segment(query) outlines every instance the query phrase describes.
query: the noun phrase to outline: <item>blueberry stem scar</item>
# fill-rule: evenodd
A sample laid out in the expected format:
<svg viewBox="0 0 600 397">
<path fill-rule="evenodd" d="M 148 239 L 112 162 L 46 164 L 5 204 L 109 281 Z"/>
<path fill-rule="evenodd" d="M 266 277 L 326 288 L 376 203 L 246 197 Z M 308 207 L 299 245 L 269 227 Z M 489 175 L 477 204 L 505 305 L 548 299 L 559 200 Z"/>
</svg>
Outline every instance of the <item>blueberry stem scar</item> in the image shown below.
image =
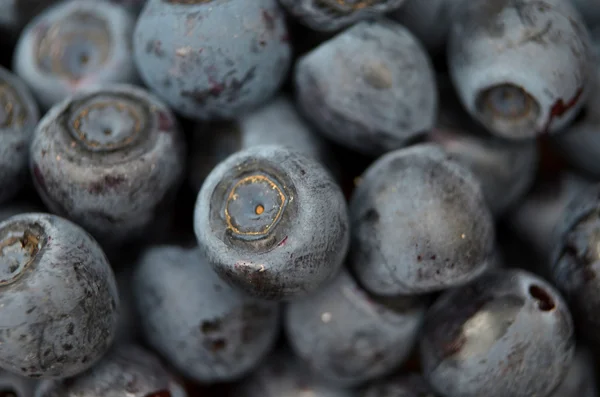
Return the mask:
<svg viewBox="0 0 600 397">
<path fill-rule="evenodd" d="M 24 271 L 33 261 L 39 249 L 40 238 L 27 229 L 23 231 L 17 230 L 9 230 L 6 236 L 0 242 L 0 286 L 9 285 L 16 281 L 23 275 Z"/>
</svg>

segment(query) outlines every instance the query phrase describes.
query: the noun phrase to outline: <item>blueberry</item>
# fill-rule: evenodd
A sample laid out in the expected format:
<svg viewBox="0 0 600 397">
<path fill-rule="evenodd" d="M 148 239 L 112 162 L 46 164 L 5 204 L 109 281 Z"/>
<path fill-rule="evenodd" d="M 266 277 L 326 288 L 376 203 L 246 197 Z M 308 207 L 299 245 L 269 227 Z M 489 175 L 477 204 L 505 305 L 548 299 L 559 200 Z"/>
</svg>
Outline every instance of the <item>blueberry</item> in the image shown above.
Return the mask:
<svg viewBox="0 0 600 397">
<path fill-rule="evenodd" d="M 331 159 L 331 153 L 327 144 L 301 117 L 296 110 L 293 103 L 285 96 L 281 95 L 264 106 L 234 122 L 213 123 L 209 125 L 200 124 L 194 134 L 194 145 L 189 173 L 190 181 L 195 191 L 199 191 L 203 181 L 216 165 L 237 151 L 262 144 L 274 144 L 283 145 L 311 156 L 334 169 Z"/>
<path fill-rule="evenodd" d="M 320 130 L 323 134 L 342 145 L 366 154 L 377 154 L 404 146 L 412 138 L 433 126 L 437 113 L 437 95 L 435 77 L 430 60 L 424 48 L 408 30 L 398 23 L 388 20 L 361 22 L 320 45 L 298 60 L 295 73 L 295 82 L 298 103 L 303 112 Z"/>
<path fill-rule="evenodd" d="M 535 179 L 538 162 L 538 152 L 535 140 L 510 141 L 485 133 L 480 126 L 471 121 L 458 104 L 454 94 L 446 97 L 442 95 L 442 106 L 437 127 L 427 134 L 428 141 L 436 143 L 443 147 L 449 156 L 470 170 L 477 178 L 481 185 L 483 194 L 490 209 L 495 216 L 499 216 L 516 203 L 526 194 Z"/>
<path fill-rule="evenodd" d="M 314 376 L 307 370 L 303 362 L 285 347 L 276 350 L 265 359 L 263 363 L 245 380 L 235 387 L 233 395 L 237 397 L 299 397 L 303 396 L 310 397 L 355 397 L 354 391 L 339 387 Z"/>
<path fill-rule="evenodd" d="M 536 269 L 546 276 L 551 255 L 555 245 L 555 230 L 564 210 L 573 198 L 593 183 L 577 174 L 563 171 L 546 181 L 540 180 L 528 194 L 507 215 L 506 219 L 512 231 L 527 244 L 531 250 L 543 260 L 535 265 L 541 266 L 542 270 Z"/>
<path fill-rule="evenodd" d="M 269 100 L 281 86 L 291 63 L 291 48 L 283 12 L 275 0 L 149 0 L 138 19 L 134 35 L 134 55 L 142 78 L 148 86 L 178 112 L 187 117 L 197 120 L 231 118 L 250 111 Z"/>
<path fill-rule="evenodd" d="M 103 242 L 115 242 L 133 238 L 143 233 L 157 215 L 166 210 L 171 203 L 184 175 L 185 149 L 183 138 L 176 121 L 170 110 L 147 91 L 127 85 L 115 85 L 91 91 L 81 92 L 53 107 L 40 122 L 34 136 L 31 148 L 31 168 L 36 189 L 49 209 L 53 212 L 71 219 L 84 227 Z"/>
<path fill-rule="evenodd" d="M 596 346 L 600 346 L 600 320 L 597 315 L 600 305 L 600 296 L 598 292 L 600 285 L 600 262 L 597 258 L 600 245 L 600 185 L 595 184 L 580 192 L 567 206 L 558 222 L 556 230 L 555 250 L 552 257 L 552 279 L 557 287 L 564 293 L 570 304 L 579 332 L 588 339 Z"/>
<path fill-rule="evenodd" d="M 4 203 L 13 197 L 22 187 L 25 183 L 28 171 L 28 148 L 39 117 L 38 107 L 30 91 L 23 81 L 6 69 L 0 67 L 0 199 L 0 203 Z"/>
<path fill-rule="evenodd" d="M 356 23 L 360 21 L 377 17 L 400 7 L 406 0 L 279 0 L 289 13 L 296 18 L 302 23 L 312 29 L 319 31 L 328 32 L 338 30 Z"/>
<path fill-rule="evenodd" d="M 113 272 L 100 247 L 83 229 L 67 220 L 49 214 L 31 213 L 11 217 L 0 224 L 0 306 L 2 310 L 0 321 L 0 367 L 19 375 L 35 378 L 62 378 L 74 375 L 92 367 L 107 350 L 114 337 L 117 324 L 119 301 Z"/>
<path fill-rule="evenodd" d="M 77 0 L 62 2 L 46 10 L 31 21 L 21 34 L 14 53 L 13 69 L 31 88 L 42 107 L 47 109 L 75 92 L 94 86 L 110 83 L 128 83 L 136 81 L 136 74 L 131 47 L 132 37 L 135 20 L 133 16 L 123 8 L 107 2 L 92 0 Z"/>
<path fill-rule="evenodd" d="M 199 382 L 208 383 L 234 380 L 248 373 L 267 355 L 279 333 L 279 307 L 277 303 L 258 300 L 228 286 L 214 273 L 197 249 L 185 249 L 173 246 L 157 246 L 148 250 L 142 257 L 133 279 L 133 292 L 138 311 L 141 315 L 141 329 L 149 344 L 182 374 Z"/>
<path fill-rule="evenodd" d="M 495 260 L 495 235 L 493 219 L 483 197 L 479 183 L 473 174 L 449 157 L 440 147 L 430 144 L 422 144 L 388 153 L 377 160 L 363 174 L 350 202 L 350 213 L 352 236 L 350 262 L 361 284 L 371 292 L 384 295 L 426 293 L 440 290 L 468 282 L 482 274 Z"/>
<path fill-rule="evenodd" d="M 600 25 L 600 4 L 595 0 L 571 0 L 571 1 L 580 13 L 583 18 L 588 25 L 588 26 L 593 27 Z"/>
<path fill-rule="evenodd" d="M 34 397 L 34 393 L 39 381 L 13 374 L 9 372 L 0 370 L 0 396 L 5 397 Z"/>
<path fill-rule="evenodd" d="M 229 157 L 215 168 L 207 178 L 198 196 L 195 208 L 194 227 L 199 246 L 216 272 L 231 284 L 255 296 L 267 299 L 288 299 L 309 294 L 330 278 L 339 270 L 346 255 L 349 242 L 349 229 L 347 209 L 343 194 L 332 178 L 317 161 L 282 146 L 268 145 L 258 145 L 241 151 Z"/>
<path fill-rule="evenodd" d="M 308 363 L 312 371 L 329 380 L 347 386 L 353 386 L 391 372 L 405 360 L 415 346 L 426 308 L 423 298 L 400 297 L 396 298 L 381 298 L 370 295 L 360 288 L 347 271 L 342 271 L 333 281 L 306 298 L 288 303 L 285 314 L 285 330 L 290 344 L 296 353 Z"/>
<path fill-rule="evenodd" d="M 435 391 L 446 397 L 503 397 L 548 396 L 565 376 L 571 364 L 575 349 L 574 329 L 570 313 L 564 300 L 552 286 L 541 278 L 520 269 L 491 270 L 470 285 L 452 289 L 442 294 L 427 313 L 420 346 L 421 360 L 424 376 Z"/>
<path fill-rule="evenodd" d="M 412 373 L 397 375 L 387 378 L 379 379 L 366 387 L 359 393 L 360 397 L 436 397 L 430 387 L 420 374 Z"/>
<path fill-rule="evenodd" d="M 391 17 L 407 27 L 423 44 L 431 53 L 436 54 L 442 51 L 445 47 L 449 31 L 453 20 L 453 16 L 456 11 L 465 0 L 431 0 L 427 1 L 417 0 L 407 0 L 405 4 L 397 10 L 391 13 Z"/>
<path fill-rule="evenodd" d="M 114 348 L 96 365 L 90 370 L 76 377 L 63 380 L 46 380 L 41 383 L 34 397 L 115 397 L 119 396 L 136 397 L 187 397 L 187 394 L 183 388 L 163 366 L 159 360 L 149 352 L 134 345 L 119 345 Z"/>
<path fill-rule="evenodd" d="M 588 87 L 591 80 L 591 60 L 590 37 L 580 17 L 568 1 L 500 0 L 491 2 L 467 1 L 455 19 L 449 35 L 448 56 L 449 68 L 460 99 L 470 114 L 495 134 L 512 139 L 525 139 L 547 132 L 555 132 L 566 126 L 574 117 L 584 102 L 589 91 Z"/>
<path fill-rule="evenodd" d="M 569 396 L 586 397 L 598 397 L 598 392 L 594 362 L 592 353 L 584 347 L 578 347 L 571 365 L 566 376 L 561 383 L 558 388 L 553 391 L 548 397 L 565 397 Z"/>
</svg>

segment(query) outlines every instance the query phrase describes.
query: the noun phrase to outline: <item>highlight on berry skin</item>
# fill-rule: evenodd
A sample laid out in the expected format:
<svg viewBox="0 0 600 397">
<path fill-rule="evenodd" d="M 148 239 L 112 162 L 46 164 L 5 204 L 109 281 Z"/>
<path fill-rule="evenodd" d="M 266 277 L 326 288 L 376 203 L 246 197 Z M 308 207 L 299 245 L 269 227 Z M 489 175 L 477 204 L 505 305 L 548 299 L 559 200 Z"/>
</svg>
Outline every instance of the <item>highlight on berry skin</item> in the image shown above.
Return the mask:
<svg viewBox="0 0 600 397">
<path fill-rule="evenodd" d="M 42 107 L 47 109 L 71 94 L 90 87 L 109 83 L 132 83 L 138 80 L 131 50 L 132 36 L 135 23 L 134 16 L 125 8 L 107 1 L 79 0 L 79 1 L 59 3 L 45 10 L 30 22 L 22 32 L 15 50 L 12 69 L 31 87 Z"/>
<path fill-rule="evenodd" d="M 570 123 L 586 100 L 593 77 L 593 64 L 590 35 L 579 14 L 568 1 L 543 2 L 528 0 L 516 2 L 507 1 L 493 2 L 466 2 L 454 18 L 448 40 L 448 66 L 455 88 L 462 103 L 472 117 L 480 122 L 492 133 L 508 139 L 528 139 L 546 133 L 556 133 Z"/>
</svg>

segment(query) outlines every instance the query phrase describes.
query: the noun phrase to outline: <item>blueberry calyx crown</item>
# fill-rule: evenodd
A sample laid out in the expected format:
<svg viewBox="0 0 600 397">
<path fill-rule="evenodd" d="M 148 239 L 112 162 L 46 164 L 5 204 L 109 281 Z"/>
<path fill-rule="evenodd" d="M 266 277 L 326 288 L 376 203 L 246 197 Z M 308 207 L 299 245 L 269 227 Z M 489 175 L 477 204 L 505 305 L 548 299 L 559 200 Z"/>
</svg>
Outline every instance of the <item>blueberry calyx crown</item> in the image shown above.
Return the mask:
<svg viewBox="0 0 600 397">
<path fill-rule="evenodd" d="M 9 128 L 15 126 L 20 126 L 24 124 L 27 117 L 27 112 L 22 102 L 20 97 L 16 91 L 7 81 L 0 81 L 0 128 Z"/>
<path fill-rule="evenodd" d="M 15 222 L 10 222 L 0 229 L 0 287 L 14 283 L 23 275 L 25 271 L 35 259 L 37 254 L 43 245 L 43 229 L 38 224 L 31 224 L 17 221 Z"/>
<path fill-rule="evenodd" d="M 109 151 L 127 148 L 139 140 L 147 128 L 149 111 L 139 99 L 117 94 L 102 94 L 95 96 L 89 97 L 67 110 L 66 124 L 68 130 L 76 141 L 90 151 L 96 152 L 101 151 Z"/>
<path fill-rule="evenodd" d="M 257 239 L 267 236 L 271 229 L 275 227 L 281 218 L 287 204 L 288 198 L 280 182 L 272 176 L 265 173 L 254 173 L 237 179 L 228 193 L 224 210 L 224 218 L 228 228 L 235 237 L 242 239 Z"/>
<path fill-rule="evenodd" d="M 47 73 L 61 76 L 70 80 L 78 80 L 100 68 L 106 63 L 110 56 L 111 49 L 113 44 L 111 34 L 107 22 L 91 12 L 75 11 L 57 21 L 39 35 L 40 39 L 37 46 L 37 62 L 40 69 Z"/>
<path fill-rule="evenodd" d="M 479 111 L 488 122 L 493 123 L 496 121 L 504 122 L 533 123 L 537 120 L 540 114 L 540 108 L 538 102 L 524 88 L 511 84 L 502 84 L 493 86 L 482 91 L 478 96 L 476 105 Z"/>
</svg>

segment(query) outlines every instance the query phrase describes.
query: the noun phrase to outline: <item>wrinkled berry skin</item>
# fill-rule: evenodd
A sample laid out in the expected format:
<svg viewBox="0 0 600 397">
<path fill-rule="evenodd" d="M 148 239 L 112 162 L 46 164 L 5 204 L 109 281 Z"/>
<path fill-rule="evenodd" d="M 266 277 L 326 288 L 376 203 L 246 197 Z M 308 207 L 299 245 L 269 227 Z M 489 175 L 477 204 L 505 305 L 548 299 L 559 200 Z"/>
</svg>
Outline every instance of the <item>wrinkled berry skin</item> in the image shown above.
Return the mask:
<svg viewBox="0 0 600 397">
<path fill-rule="evenodd" d="M 359 392 L 359 397 L 434 397 L 436 396 L 420 374 L 410 373 L 409 374 L 397 375 L 387 378 L 377 380 L 372 383 Z"/>
<path fill-rule="evenodd" d="M 408 30 L 392 20 L 362 21 L 320 45 L 298 60 L 295 72 L 295 84 L 298 104 L 307 118 L 315 124 L 323 134 L 340 144 L 365 154 L 376 155 L 405 146 L 408 141 L 433 126 L 437 115 L 437 95 L 435 77 L 432 65 L 424 48 Z"/>
<path fill-rule="evenodd" d="M 174 0 L 149 0 L 139 17 L 134 34 L 134 53 L 138 68 L 144 82 L 176 111 L 188 118 L 199 120 L 214 119 L 230 119 L 250 111 L 266 102 L 277 92 L 286 76 L 291 62 L 291 49 L 283 11 L 275 0 L 196 0 L 192 1 Z"/>
<path fill-rule="evenodd" d="M 0 199 L 0 203 L 4 203 L 13 197 L 24 185 L 28 174 L 28 153 L 29 145 L 39 118 L 39 111 L 35 99 L 24 82 L 5 68 L 0 67 Z"/>
<path fill-rule="evenodd" d="M 491 2 L 467 1 L 455 18 L 449 35 L 448 54 L 448 66 L 459 97 L 468 112 L 495 134 L 511 139 L 528 139 L 547 132 L 557 132 L 568 124 L 575 116 L 588 95 L 591 79 L 592 61 L 589 34 L 580 17 L 569 1 L 555 0 L 542 2 L 534 0 L 502 0 Z"/>
<path fill-rule="evenodd" d="M 471 284 L 444 292 L 428 311 L 423 329 L 420 350 L 424 377 L 434 390 L 446 397 L 504 397 L 547 396 L 562 380 L 568 372 L 575 350 L 574 328 L 568 308 L 560 294 L 544 279 L 520 269 L 492 270 Z"/>
<path fill-rule="evenodd" d="M 587 397 L 598 397 L 598 392 L 593 354 L 586 348 L 581 346 L 577 348 L 574 358 L 566 376 L 561 383 L 559 387 L 552 392 L 548 397 L 564 397 L 568 396 Z"/>
<path fill-rule="evenodd" d="M 600 297 L 598 293 L 600 286 L 600 262 L 598 258 L 598 250 L 600 246 L 600 203 L 598 199 L 600 195 L 600 185 L 596 184 L 580 192 L 565 209 L 556 227 L 555 249 L 552 260 L 552 279 L 557 287 L 562 291 L 569 302 L 579 331 L 596 346 L 600 346 L 600 320 L 597 315 L 600 305 Z"/>
<path fill-rule="evenodd" d="M 335 172 L 335 168 L 331 160 L 331 149 L 320 135 L 315 132 L 298 113 L 294 105 L 286 96 L 280 95 L 264 106 L 249 114 L 240 117 L 237 121 L 207 124 L 199 124 L 193 136 L 194 140 L 189 177 L 191 184 L 195 191 L 199 191 L 203 181 L 216 165 L 235 152 L 254 146 L 266 144 L 272 144 L 283 145 L 317 159 L 324 165 L 329 165 Z"/>
<path fill-rule="evenodd" d="M 105 85 L 109 83 L 133 83 L 138 80 L 132 53 L 132 38 L 135 19 L 126 9 L 108 2 L 93 0 L 79 0 L 59 3 L 47 9 L 31 21 L 22 32 L 14 52 L 13 69 L 29 86 L 42 107 L 47 109 L 74 93 L 96 85 Z"/>
<path fill-rule="evenodd" d="M 64 219 L 53 215 L 38 213 L 13 216 L 0 224 L 0 305 L 2 312 L 0 319 L 0 367 L 19 375 L 38 378 L 61 378 L 75 375 L 93 366 L 107 350 L 114 337 L 118 316 L 119 300 L 113 272 L 100 247 L 82 228 Z"/>
<path fill-rule="evenodd" d="M 42 381 L 34 397 L 117 397 L 121 396 L 134 397 L 187 397 L 187 394 L 183 388 L 163 366 L 157 357 L 149 352 L 135 345 L 126 344 L 113 347 L 107 355 L 96 365 L 90 370 L 76 377 L 65 380 L 52 380 Z"/>
<path fill-rule="evenodd" d="M 199 245 L 213 268 L 224 280 L 254 296 L 266 299 L 284 300 L 307 295 L 331 278 L 340 268 L 347 252 L 349 241 L 349 226 L 347 209 L 344 197 L 338 185 L 317 161 L 282 146 L 260 145 L 246 149 L 231 156 L 217 166 L 207 178 L 197 198 L 194 217 L 194 229 Z"/>
<path fill-rule="evenodd" d="M 495 235 L 493 219 L 483 197 L 479 183 L 471 172 L 453 160 L 438 145 L 422 144 L 388 153 L 376 160 L 363 174 L 350 202 L 350 213 L 352 236 L 350 263 L 361 285 L 373 293 L 380 295 L 417 294 L 437 291 L 468 282 L 481 275 L 493 263 L 495 255 Z"/>
<path fill-rule="evenodd" d="M 425 303 L 421 298 L 395 298 L 379 299 L 370 296 L 360 288 L 347 271 L 343 270 L 333 281 L 306 298 L 288 303 L 285 314 L 285 328 L 289 343 L 297 354 L 305 360 L 315 374 L 336 383 L 347 386 L 354 386 L 390 372 L 400 365 L 407 357 L 415 346 L 426 308 Z"/>
<path fill-rule="evenodd" d="M 6 371 L 0 370 L 0 396 L 7 397 L 34 397 L 34 392 L 38 384 L 38 381 L 10 373 Z"/>
<path fill-rule="evenodd" d="M 372 19 L 399 8 L 406 0 L 376 0 L 372 1 L 352 0 L 278 0 L 283 6 L 293 17 L 297 19 L 303 24 L 314 30 L 324 32 L 329 32 L 336 31 L 354 24 L 362 20 Z"/>
<path fill-rule="evenodd" d="M 184 176 L 185 160 L 185 143 L 174 116 L 166 106 L 145 90 L 127 85 L 115 85 L 79 93 L 52 108 L 40 122 L 35 132 L 30 152 L 30 165 L 35 187 L 46 205 L 52 212 L 73 220 L 101 240 L 103 244 L 132 239 L 142 234 L 155 218 L 169 207 Z"/>
<path fill-rule="evenodd" d="M 247 378 L 235 387 L 233 395 L 237 397 L 297 397 L 305 395 L 311 397 L 356 397 L 353 391 L 339 387 L 316 377 L 308 371 L 304 363 L 300 360 L 287 348 L 279 348 L 268 356 L 258 368 Z"/>
<path fill-rule="evenodd" d="M 160 246 L 149 249 L 142 257 L 133 278 L 133 291 L 137 308 L 141 315 L 141 329 L 148 343 L 182 374 L 199 382 L 206 383 L 229 381 L 239 378 L 251 371 L 270 351 L 279 333 L 279 307 L 277 303 L 258 300 L 230 287 L 216 275 L 196 249 L 185 249 L 173 246 Z"/>
</svg>

